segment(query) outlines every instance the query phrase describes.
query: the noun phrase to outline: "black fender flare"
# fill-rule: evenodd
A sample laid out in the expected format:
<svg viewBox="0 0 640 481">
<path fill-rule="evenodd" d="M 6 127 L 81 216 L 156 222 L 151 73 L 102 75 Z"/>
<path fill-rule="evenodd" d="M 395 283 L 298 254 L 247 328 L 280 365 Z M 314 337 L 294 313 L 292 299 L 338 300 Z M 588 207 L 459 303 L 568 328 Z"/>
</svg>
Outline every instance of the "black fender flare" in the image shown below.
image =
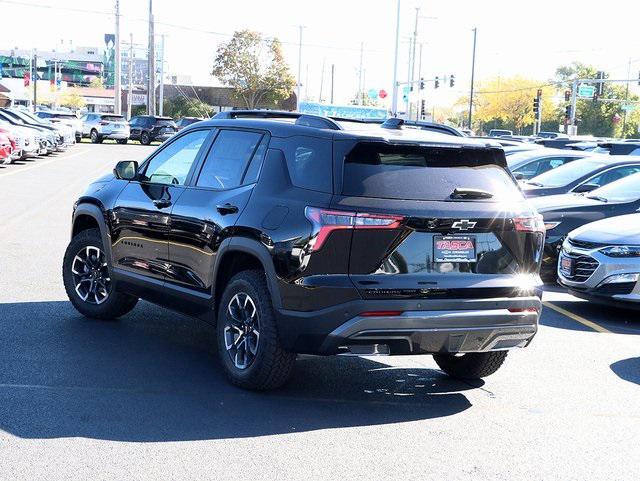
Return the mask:
<svg viewBox="0 0 640 481">
<path fill-rule="evenodd" d="M 215 262 L 213 277 L 214 281 L 214 293 L 215 291 L 215 281 L 218 275 L 218 269 L 221 264 L 222 259 L 228 254 L 232 252 L 240 252 L 252 255 L 260 261 L 264 270 L 268 288 L 270 292 L 272 301 L 274 308 L 279 309 L 282 307 L 282 302 L 276 273 L 272 257 L 265 245 L 253 239 L 242 237 L 231 237 L 222 242 L 218 251 L 216 264 Z"/>
<path fill-rule="evenodd" d="M 106 216 L 105 212 L 98 205 L 91 203 L 84 202 L 79 204 L 74 211 L 72 220 L 71 233 L 71 237 L 73 237 L 73 233 L 77 218 L 85 215 L 93 218 L 98 224 L 101 235 L 107 261 L 109 266 L 113 266 L 111 248 L 111 238 L 109 229 L 107 225 Z"/>
</svg>

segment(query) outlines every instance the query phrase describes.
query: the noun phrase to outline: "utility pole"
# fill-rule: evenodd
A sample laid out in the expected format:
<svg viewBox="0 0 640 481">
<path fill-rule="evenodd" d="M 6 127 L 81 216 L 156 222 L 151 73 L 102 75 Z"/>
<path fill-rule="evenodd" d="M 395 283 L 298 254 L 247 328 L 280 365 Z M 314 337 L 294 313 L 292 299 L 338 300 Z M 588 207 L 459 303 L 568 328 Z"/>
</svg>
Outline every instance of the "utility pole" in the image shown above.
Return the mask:
<svg viewBox="0 0 640 481">
<path fill-rule="evenodd" d="M 129 55 L 128 74 L 128 89 L 127 112 L 127 120 L 131 119 L 132 108 L 133 94 L 133 49 L 133 34 L 130 33 Z"/>
<path fill-rule="evenodd" d="M 416 50 L 416 46 L 418 34 L 418 26 L 420 7 L 415 8 L 416 12 L 413 36 L 413 44 L 411 57 L 412 59 L 411 63 L 410 76 L 411 85 L 413 86 L 413 83 L 415 79 L 415 72 Z"/>
<path fill-rule="evenodd" d="M 423 47 L 423 43 L 420 43 L 419 48 L 418 72 L 418 79 L 422 82 L 420 79 L 422 79 L 422 63 Z M 420 102 L 423 98 L 420 98 L 418 102 L 418 106 L 416 114 L 416 120 L 420 120 L 421 110 L 420 106 Z M 421 93 L 420 97 L 424 97 Z M 420 93 L 423 90 L 419 90 Z"/>
<path fill-rule="evenodd" d="M 363 105 L 364 97 L 363 88 L 364 90 L 363 83 L 363 47 L 364 43 L 361 41 L 360 50 L 359 73 L 358 96 L 358 105 Z"/>
<path fill-rule="evenodd" d="M 392 101 L 391 112 L 393 116 L 397 116 L 398 92 L 397 70 L 398 64 L 399 45 L 400 23 L 401 0 L 397 0 L 396 28 L 395 45 L 394 61 L 393 74 L 393 78 Z"/>
<path fill-rule="evenodd" d="M 411 58 L 413 43 L 412 37 L 409 38 L 408 62 L 407 67 L 408 67 L 407 76 L 407 83 L 409 91 L 406 97 L 405 106 L 405 113 L 409 119 L 411 118 L 410 105 L 411 97 L 411 93 L 413 89 L 413 85 L 411 82 L 411 65 L 412 61 Z"/>
<path fill-rule="evenodd" d="M 335 68 L 335 64 L 332 64 L 331 67 L 331 89 L 330 104 L 333 105 L 334 103 L 334 84 Z"/>
<path fill-rule="evenodd" d="M 631 66 L 632 60 L 633 59 L 629 58 L 628 65 L 628 69 L 626 86 L 625 95 L 625 107 L 627 104 L 629 92 L 629 80 L 631 73 Z M 624 108 L 623 115 L 622 136 L 624 136 L 626 125 L 627 112 L 626 107 Z"/>
<path fill-rule="evenodd" d="M 297 105 L 296 110 L 298 111 L 300 110 L 301 94 L 301 83 L 302 77 L 301 79 L 302 67 L 302 42 L 303 32 L 304 26 L 299 25 L 299 38 L 298 61 L 298 71 L 297 80 L 296 95 Z"/>
<path fill-rule="evenodd" d="M 572 129 L 569 127 L 576 125 L 576 119 L 577 97 L 578 79 L 574 79 L 572 83 L 571 107 L 570 116 L 570 120 L 565 133 L 569 134 Z"/>
<path fill-rule="evenodd" d="M 472 127 L 472 116 L 473 104 L 474 86 L 475 68 L 476 46 L 477 32 L 477 28 L 473 28 L 473 42 L 472 65 L 471 74 L 470 97 L 469 103 L 468 124 L 468 128 L 471 129 Z"/>
<path fill-rule="evenodd" d="M 147 110 L 149 115 L 155 115 L 156 110 L 155 93 L 155 56 L 154 33 L 153 2 L 153 0 L 149 0 L 148 49 L 148 81 L 147 104 Z"/>
<path fill-rule="evenodd" d="M 304 98 L 308 98 L 308 94 L 309 74 L 309 64 L 307 62 L 306 66 L 305 81 Z"/>
<path fill-rule="evenodd" d="M 35 112 L 37 109 L 37 53 L 34 52 L 33 57 L 33 75 L 31 80 L 32 80 L 34 88 L 33 93 L 33 111 Z"/>
<path fill-rule="evenodd" d="M 160 80 L 159 103 L 159 115 L 161 116 L 163 115 L 164 87 L 164 72 L 165 50 L 165 34 L 162 34 L 161 39 L 161 55 L 160 76 Z"/>
<path fill-rule="evenodd" d="M 323 99 L 322 95 L 323 93 L 324 79 L 326 58 L 323 58 L 323 61 L 321 71 L 320 87 L 319 92 L 319 100 L 318 98 L 319 103 L 322 103 Z"/>
<path fill-rule="evenodd" d="M 121 62 L 120 39 L 120 0 L 115 0 L 115 54 L 114 85 L 114 112 L 117 116 L 121 114 Z"/>
</svg>

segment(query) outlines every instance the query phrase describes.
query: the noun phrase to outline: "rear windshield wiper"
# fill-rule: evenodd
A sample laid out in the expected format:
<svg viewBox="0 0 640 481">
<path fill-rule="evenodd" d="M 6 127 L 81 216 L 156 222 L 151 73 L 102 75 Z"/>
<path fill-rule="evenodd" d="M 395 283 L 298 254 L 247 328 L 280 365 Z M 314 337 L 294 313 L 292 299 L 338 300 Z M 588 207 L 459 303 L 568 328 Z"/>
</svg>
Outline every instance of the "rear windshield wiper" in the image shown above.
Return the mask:
<svg viewBox="0 0 640 481">
<path fill-rule="evenodd" d="M 465 188 L 455 188 L 453 192 L 449 197 L 456 199 L 485 199 L 492 198 L 493 194 L 487 191 L 479 189 Z"/>
<path fill-rule="evenodd" d="M 608 201 L 608 199 L 600 196 L 594 195 L 590 195 L 592 196 L 586 196 L 587 198 L 596 200 L 600 201 L 604 203 L 607 203 Z"/>
</svg>

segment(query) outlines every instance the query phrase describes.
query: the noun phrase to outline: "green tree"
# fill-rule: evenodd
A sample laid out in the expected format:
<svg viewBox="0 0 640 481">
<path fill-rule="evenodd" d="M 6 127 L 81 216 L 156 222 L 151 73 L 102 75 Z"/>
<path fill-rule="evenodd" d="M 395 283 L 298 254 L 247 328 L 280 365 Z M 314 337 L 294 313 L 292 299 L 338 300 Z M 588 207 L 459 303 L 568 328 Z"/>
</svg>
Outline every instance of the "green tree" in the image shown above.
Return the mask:
<svg viewBox="0 0 640 481">
<path fill-rule="evenodd" d="M 164 100 L 163 111 L 164 115 L 170 116 L 176 119 L 187 117 L 194 117 L 207 118 L 211 116 L 213 112 L 213 107 L 210 105 L 197 99 L 180 97 Z"/>
<path fill-rule="evenodd" d="M 105 88 L 104 79 L 101 77 L 95 77 L 90 81 L 89 86 L 92 88 L 96 88 L 103 89 Z"/>
<path fill-rule="evenodd" d="M 63 107 L 67 107 L 71 109 L 79 110 L 86 106 L 86 101 L 81 95 L 74 91 L 76 89 L 70 88 L 61 94 L 58 98 L 58 104 Z"/>
<path fill-rule="evenodd" d="M 576 105 L 576 118 L 578 122 L 578 134 L 589 134 L 599 137 L 613 137 L 622 135 L 622 122 L 614 122 L 615 116 L 624 117 L 624 112 L 622 108 L 626 93 L 626 87 L 621 84 L 610 84 L 604 83 L 603 94 L 597 102 L 590 99 L 578 99 Z M 597 78 L 597 68 L 578 62 L 571 63 L 573 64 L 557 67 L 555 80 L 558 84 L 558 93 L 564 95 L 564 90 L 570 90 L 573 80 Z M 567 103 L 563 100 L 556 111 L 557 121 L 563 122 Z M 633 122 L 627 122 L 629 126 L 625 126 L 625 134 L 630 136 L 633 129 Z M 629 96 L 629 100 L 633 100 L 636 96 Z M 612 101 L 605 101 L 601 99 L 614 100 Z M 590 84 L 586 80 L 584 84 Z"/>
<path fill-rule="evenodd" d="M 269 102 L 275 106 L 281 101 L 289 97 L 295 85 L 295 81 L 284 59 L 280 42 L 276 39 L 264 39 L 260 33 L 247 30 L 235 31 L 231 40 L 218 48 L 213 67 L 212 74 L 224 84 L 233 88 L 237 96 L 249 110 Z"/>
</svg>

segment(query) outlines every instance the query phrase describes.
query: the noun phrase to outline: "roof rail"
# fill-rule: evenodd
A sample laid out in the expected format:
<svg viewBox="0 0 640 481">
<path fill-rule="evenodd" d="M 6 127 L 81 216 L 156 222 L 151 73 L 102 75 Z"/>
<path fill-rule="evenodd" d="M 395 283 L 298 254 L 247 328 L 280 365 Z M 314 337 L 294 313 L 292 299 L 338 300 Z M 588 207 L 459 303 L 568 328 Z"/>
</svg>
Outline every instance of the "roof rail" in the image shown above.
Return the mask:
<svg viewBox="0 0 640 481">
<path fill-rule="evenodd" d="M 295 125 L 335 130 L 343 130 L 341 126 L 335 121 L 330 118 L 316 115 L 307 114 L 296 112 L 269 110 L 231 110 L 217 113 L 212 119 L 226 119 L 249 118 L 274 119 L 295 119 Z"/>
</svg>

